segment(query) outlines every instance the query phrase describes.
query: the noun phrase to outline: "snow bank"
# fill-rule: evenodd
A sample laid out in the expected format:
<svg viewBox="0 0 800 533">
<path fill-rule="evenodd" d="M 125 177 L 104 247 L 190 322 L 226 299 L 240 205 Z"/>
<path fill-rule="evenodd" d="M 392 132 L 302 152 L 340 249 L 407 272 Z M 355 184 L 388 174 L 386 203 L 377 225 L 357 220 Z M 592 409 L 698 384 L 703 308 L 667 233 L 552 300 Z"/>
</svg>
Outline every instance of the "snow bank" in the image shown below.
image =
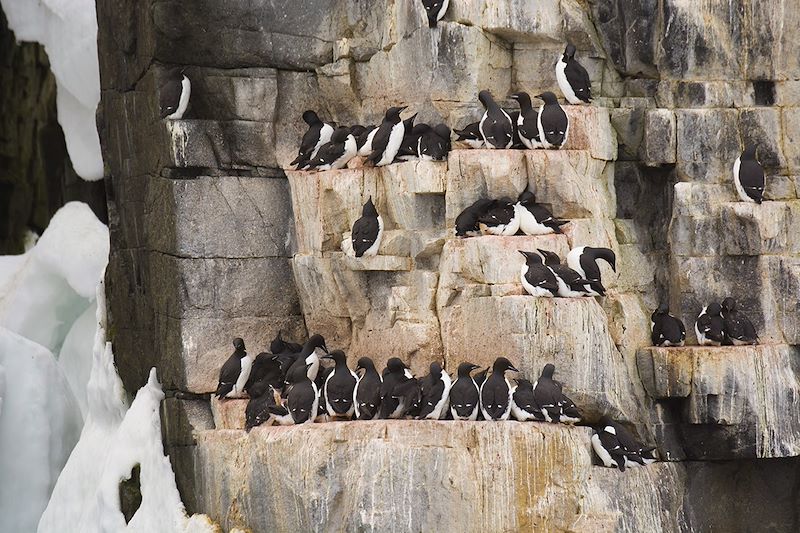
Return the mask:
<svg viewBox="0 0 800 533">
<path fill-rule="evenodd" d="M 3 383 L 0 387 L 0 488 L 0 531 L 26 532 L 35 530 L 40 515 L 45 508 L 58 476 L 81 432 L 82 420 L 79 408 L 51 352 L 42 346 L 0 326 L 0 374 L 4 375 Z"/>
<path fill-rule="evenodd" d="M 44 45 L 57 83 L 57 102 L 58 120 L 64 132 L 67 149 L 76 173 L 86 180 L 94 181 L 103 178 L 103 165 L 99 139 L 95 121 L 95 112 L 100 99 L 99 66 L 97 52 L 97 26 L 94 0 L 0 0 L 10 27 L 19 41 L 35 41 Z"/>
</svg>

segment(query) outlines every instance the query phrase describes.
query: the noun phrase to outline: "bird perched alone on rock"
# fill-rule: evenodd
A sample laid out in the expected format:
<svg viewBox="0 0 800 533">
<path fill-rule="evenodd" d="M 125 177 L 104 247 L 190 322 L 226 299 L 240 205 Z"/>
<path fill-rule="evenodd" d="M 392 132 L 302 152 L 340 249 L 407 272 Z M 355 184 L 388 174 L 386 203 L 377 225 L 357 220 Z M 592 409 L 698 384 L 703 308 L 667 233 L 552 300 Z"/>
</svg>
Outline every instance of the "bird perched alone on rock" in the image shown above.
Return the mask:
<svg viewBox="0 0 800 533">
<path fill-rule="evenodd" d="M 315 157 L 311 158 L 305 168 L 308 169 L 315 169 L 319 171 L 332 170 L 344 168 L 351 159 L 357 155 L 357 144 L 355 139 L 347 127 L 339 127 L 333 133 L 329 142 L 320 147 Z"/>
<path fill-rule="evenodd" d="M 758 344 L 758 336 L 752 323 L 748 318 L 737 310 L 736 301 L 731 297 L 727 297 L 722 301 L 721 308 L 721 315 L 723 319 L 724 331 L 726 337 L 729 342 L 734 345 L 751 345 Z"/>
<path fill-rule="evenodd" d="M 517 215 L 517 210 L 514 202 L 508 198 L 501 198 L 496 201 L 494 205 L 478 218 L 479 226 L 483 234 L 503 236 L 512 236 L 516 234 L 519 229 L 520 221 Z"/>
<path fill-rule="evenodd" d="M 717 303 L 711 303 L 703 308 L 696 320 L 695 327 L 695 331 L 699 345 L 704 346 L 721 346 L 725 340 L 724 325 L 724 321 L 721 315 L 721 306 Z"/>
<path fill-rule="evenodd" d="M 335 367 L 324 382 L 323 388 L 326 412 L 331 418 L 338 418 L 351 419 L 355 410 L 354 401 L 354 392 L 358 377 L 348 368 L 345 353 L 340 350 L 335 350 L 323 358 L 332 359 L 335 363 Z"/>
<path fill-rule="evenodd" d="M 622 472 L 628 467 L 641 466 L 655 462 L 652 452 L 655 447 L 646 447 L 637 441 L 634 437 L 625 427 L 605 416 L 601 420 L 599 425 L 595 429 L 595 433 L 591 439 L 593 449 L 606 467 L 612 468 L 616 467 Z"/>
<path fill-rule="evenodd" d="M 663 302 L 659 307 L 651 316 L 651 337 L 653 346 L 659 347 L 684 346 L 685 342 L 686 332 L 683 322 L 669 313 L 669 305 Z"/>
<path fill-rule="evenodd" d="M 540 142 L 544 148 L 552 148 L 559 149 L 565 145 L 567 141 L 569 132 L 569 120 L 566 114 L 559 104 L 555 95 L 551 92 L 544 92 L 536 97 L 543 100 L 544 104 L 540 107 L 537 122 Z"/>
<path fill-rule="evenodd" d="M 443 18 L 447 9 L 449 4 L 449 0 L 421 0 L 424 7 L 430 28 L 437 28 L 437 22 Z"/>
<path fill-rule="evenodd" d="M 568 298 L 575 298 L 589 295 L 584 287 L 590 282 L 585 279 L 575 270 L 565 265 L 561 264 L 559 256 L 553 252 L 541 249 L 537 249 L 544 259 L 544 264 L 552 271 L 556 278 L 558 285 L 558 296 Z"/>
<path fill-rule="evenodd" d="M 464 362 L 459 365 L 457 372 L 457 378 L 450 390 L 449 396 L 451 417 L 455 420 L 459 420 L 476 421 L 479 411 L 479 387 L 475 382 L 474 378 L 470 375 L 472 371 L 480 367 L 468 362 Z"/>
<path fill-rule="evenodd" d="M 733 169 L 733 177 L 736 190 L 742 201 L 761 204 L 763 200 L 763 195 L 765 188 L 765 180 L 763 167 L 756 158 L 756 145 L 750 143 L 736 160 Z"/>
<path fill-rule="evenodd" d="M 536 203 L 534 194 L 527 189 L 519 195 L 516 207 L 516 215 L 519 220 L 519 229 L 527 235 L 543 235 L 555 233 L 561 233 L 560 227 L 568 223 L 568 221 L 555 219 L 550 211 L 542 205 Z"/>
<path fill-rule="evenodd" d="M 462 141 L 471 148 L 476 149 L 483 148 L 485 143 L 480 130 L 480 121 L 469 124 L 460 130 L 456 129 L 452 130 L 457 136 L 456 142 Z"/>
<path fill-rule="evenodd" d="M 526 292 L 532 296 L 539 297 L 550 297 L 557 296 L 559 287 L 558 280 L 553 271 L 544 264 L 543 258 L 539 253 L 518 250 L 525 258 L 526 262 L 522 265 L 520 275 L 522 285 Z"/>
<path fill-rule="evenodd" d="M 604 296 L 606 292 L 601 279 L 601 272 L 596 260 L 601 259 L 607 262 L 614 272 L 616 272 L 616 257 L 614 251 L 608 248 L 598 247 L 579 246 L 572 249 L 567 256 L 567 265 L 589 282 L 583 288 L 586 293 L 592 296 Z"/>
<path fill-rule="evenodd" d="M 543 369 L 541 375 L 533 386 L 533 393 L 535 404 L 545 421 L 555 423 L 562 423 L 571 424 L 579 422 L 581 418 L 580 413 L 572 400 L 566 396 L 563 392 L 561 384 L 552 379 L 555 371 L 555 366 L 552 364 L 547 364 Z"/>
<path fill-rule="evenodd" d="M 568 43 L 562 56 L 559 57 L 555 69 L 556 77 L 559 87 L 567 101 L 571 104 L 589 103 L 592 99 L 591 92 L 591 82 L 587 71 L 575 58 L 576 49 L 574 45 Z"/>
<path fill-rule="evenodd" d="M 441 364 L 437 362 L 431 362 L 429 369 L 429 374 L 422 381 L 422 392 L 420 413 L 418 418 L 423 419 L 438 420 L 444 418 L 447 410 L 450 390 L 452 386 L 452 382 L 450 377 L 442 368 Z"/>
<path fill-rule="evenodd" d="M 185 74 L 185 67 L 176 67 L 169 70 L 164 79 L 159 91 L 160 115 L 162 119 L 173 120 L 178 120 L 182 118 L 187 110 L 191 93 L 191 83 L 189 79 Z"/>
<path fill-rule="evenodd" d="M 308 129 L 303 135 L 297 157 L 289 164 L 298 168 L 304 168 L 317 154 L 320 148 L 325 144 L 329 142 L 334 131 L 334 125 L 323 122 L 314 110 L 306 110 L 302 116 L 303 121 L 308 125 Z"/>
<path fill-rule="evenodd" d="M 376 369 L 373 361 L 368 357 L 362 357 L 357 362 L 356 373 L 360 370 L 364 370 L 364 374 L 359 378 L 354 391 L 355 414 L 357 419 L 362 420 L 370 420 L 376 417 L 380 406 L 382 378 Z"/>
<path fill-rule="evenodd" d="M 238 398 L 244 396 L 244 390 L 250 375 L 253 358 L 247 354 L 244 341 L 240 337 L 233 340 L 235 351 L 222 366 L 220 373 L 218 386 L 215 393 L 218 398 Z"/>
<path fill-rule="evenodd" d="M 378 213 L 374 205 L 370 196 L 362 209 L 362 215 L 354 224 L 351 232 L 352 252 L 355 257 L 373 256 L 377 255 L 380 245 L 383 233 L 384 224 L 382 218 Z"/>
<path fill-rule="evenodd" d="M 372 152 L 366 160 L 377 166 L 384 166 L 392 163 L 395 159 L 402 143 L 405 132 L 404 122 L 400 117 L 400 112 L 406 108 L 406 106 L 392 107 L 387 110 L 383 121 L 373 137 L 371 145 Z"/>
<path fill-rule="evenodd" d="M 492 368 L 492 372 L 480 388 L 480 404 L 483 415 L 486 420 L 507 420 L 510 416 L 512 400 L 512 388 L 510 383 L 505 376 L 506 371 L 519 372 L 508 359 L 504 357 L 499 357 L 494 362 Z"/>
<path fill-rule="evenodd" d="M 479 99 L 486 110 L 479 124 L 479 129 L 485 143 L 485 148 L 510 149 L 513 143 L 513 135 L 514 127 L 510 117 L 494 100 L 490 92 L 486 90 L 482 90 L 479 94 Z"/>
<path fill-rule="evenodd" d="M 518 102 L 520 107 L 520 111 L 516 121 L 516 130 L 523 145 L 529 149 L 536 149 L 542 147 L 539 136 L 538 125 L 538 111 L 532 107 L 531 99 L 528 93 L 523 91 L 509 95 L 510 97 Z"/>
</svg>

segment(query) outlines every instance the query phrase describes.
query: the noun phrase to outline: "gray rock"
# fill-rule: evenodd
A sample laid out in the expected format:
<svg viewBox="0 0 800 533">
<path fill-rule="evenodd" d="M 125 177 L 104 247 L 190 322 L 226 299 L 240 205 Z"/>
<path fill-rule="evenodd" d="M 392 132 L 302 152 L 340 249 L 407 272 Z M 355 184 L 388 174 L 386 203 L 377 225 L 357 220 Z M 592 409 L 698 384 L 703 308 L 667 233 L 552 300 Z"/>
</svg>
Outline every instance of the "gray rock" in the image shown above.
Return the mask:
<svg viewBox="0 0 800 533">
<path fill-rule="evenodd" d="M 644 164 L 652 166 L 676 163 L 677 143 L 677 126 L 675 113 L 666 109 L 649 109 L 645 114 L 645 118 L 642 160 Z"/>
<path fill-rule="evenodd" d="M 235 121 L 174 120 L 165 122 L 164 126 L 167 130 L 169 141 L 169 159 L 166 163 L 167 167 L 188 168 L 219 169 L 223 170 L 246 169 L 253 167 L 277 167 L 274 149 L 274 129 L 270 122 Z"/>
</svg>

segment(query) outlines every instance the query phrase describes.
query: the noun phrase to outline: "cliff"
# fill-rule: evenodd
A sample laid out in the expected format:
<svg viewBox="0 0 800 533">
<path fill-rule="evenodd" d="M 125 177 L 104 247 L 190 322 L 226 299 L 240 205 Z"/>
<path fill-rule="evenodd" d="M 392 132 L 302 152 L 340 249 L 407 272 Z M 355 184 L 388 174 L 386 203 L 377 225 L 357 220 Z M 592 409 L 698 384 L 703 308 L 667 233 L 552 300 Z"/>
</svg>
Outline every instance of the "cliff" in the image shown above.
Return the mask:
<svg viewBox="0 0 800 533">
<path fill-rule="evenodd" d="M 206 513 L 225 526 L 266 530 L 685 531 L 771 527 L 778 532 L 797 529 L 798 381 L 798 279 L 796 126 L 799 61 L 791 24 L 799 6 L 787 1 L 766 8 L 755 0 L 714 7 L 670 0 L 658 3 L 500 0 L 490 3 L 454 0 L 438 29 L 428 29 L 419 0 L 195 3 L 97 1 L 102 92 L 99 121 L 108 175 L 112 249 L 107 275 L 112 341 L 126 391 L 139 389 L 153 365 L 164 382 L 163 433 L 187 509 Z M 452 368 L 464 359 L 483 364 L 507 355 L 529 378 L 552 360 L 567 392 L 593 421 L 606 412 L 630 426 L 668 462 L 624 473 L 592 465 L 588 429 L 525 424 L 373 422 L 238 431 L 241 402 L 229 402 L 230 416 L 214 416 L 207 400 L 233 336 L 243 336 L 252 351 L 261 351 L 279 327 L 292 339 L 317 331 L 351 358 L 402 356 L 419 372 L 436 357 Z M 375 123 L 390 103 L 410 104 L 421 120 L 460 126 L 479 117 L 478 89 L 489 89 L 500 100 L 514 90 L 557 90 L 552 65 L 568 39 L 576 45 L 598 96 L 593 106 L 565 106 L 573 123 L 564 151 L 454 150 L 446 163 L 418 162 L 317 173 L 285 171 L 302 135 L 301 112 L 311 108 L 340 123 Z M 523 296 L 517 281 L 522 249 L 547 248 L 562 254 L 577 245 L 608 246 L 617 252 L 617 274 L 603 270 L 609 296 L 597 299 L 539 300 Z M 665 300 L 690 328 L 703 303 L 733 293 L 761 333 L 762 347 L 650 349 L 649 314 Z M 571 220 L 562 236 L 454 238 L 451 225 L 458 211 L 482 195 L 516 195 L 529 185 L 556 216 Z M 730 168 L 745 141 L 757 141 L 767 174 L 767 201 L 759 206 L 737 203 Z M 387 224 L 379 256 L 358 262 L 343 255 L 340 246 L 370 194 Z M 185 65 L 193 84 L 192 106 L 185 119 L 168 123 L 157 120 L 158 76 L 173 64 Z"/>
</svg>

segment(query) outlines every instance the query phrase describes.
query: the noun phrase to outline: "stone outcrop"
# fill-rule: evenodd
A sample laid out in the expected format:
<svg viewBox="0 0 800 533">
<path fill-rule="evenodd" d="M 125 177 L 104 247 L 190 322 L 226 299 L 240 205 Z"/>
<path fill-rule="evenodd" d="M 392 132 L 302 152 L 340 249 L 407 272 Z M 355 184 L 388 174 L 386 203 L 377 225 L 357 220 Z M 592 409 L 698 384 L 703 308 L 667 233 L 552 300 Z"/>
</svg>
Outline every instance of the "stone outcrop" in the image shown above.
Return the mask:
<svg viewBox="0 0 800 533">
<path fill-rule="evenodd" d="M 603 2 L 504 0 L 489 3 L 453 1 L 438 30 L 428 29 L 419 0 L 276 2 L 114 2 L 98 1 L 102 102 L 99 120 L 108 172 L 112 251 L 108 277 L 111 328 L 120 375 L 131 392 L 143 384 L 150 366 L 157 366 L 167 389 L 163 420 L 165 439 L 187 509 L 208 513 L 226 526 L 262 530 L 425 530 L 682 531 L 772 528 L 779 531 L 797 530 L 797 391 L 798 279 L 797 204 L 798 46 L 790 30 L 798 7 L 787 1 L 768 9 L 754 0 L 719 6 L 681 2 Z M 245 401 L 207 401 L 233 336 L 243 336 L 251 352 L 262 351 L 278 327 L 295 340 L 316 331 L 351 358 L 403 356 L 418 373 L 437 358 L 451 370 L 465 358 L 484 365 L 505 354 L 531 378 L 550 360 L 558 366 L 556 375 L 590 422 L 607 413 L 621 420 L 670 462 L 622 473 L 591 465 L 587 429 L 534 424 L 354 423 L 259 429 L 245 435 L 240 429 Z M 477 91 L 488 88 L 505 107 L 509 92 L 557 90 L 553 66 L 567 39 L 575 43 L 593 82 L 593 106 L 564 106 L 572 121 L 569 143 L 563 151 L 454 150 L 446 163 L 418 162 L 320 173 L 286 171 L 305 128 L 299 117 L 308 108 L 342 124 L 377 123 L 388 105 L 409 104 L 420 120 L 460 127 L 481 117 Z M 563 255 L 576 245 L 608 246 L 617 253 L 617 274 L 602 265 L 608 297 L 539 301 L 521 293 L 519 249 L 547 248 Z M 665 300 L 690 330 L 702 304 L 729 295 L 754 319 L 765 347 L 649 350 L 649 313 Z M 452 226 L 458 212 L 478 197 L 518 195 L 528 185 L 556 216 L 571 220 L 560 236 L 454 238 Z M 768 174 L 767 201 L 759 206 L 739 203 L 730 182 L 733 159 L 754 139 Z M 158 81 L 165 68 L 184 64 L 195 89 L 186 119 L 167 123 L 157 120 Z M 343 253 L 342 245 L 370 194 L 387 226 L 378 257 L 357 260 Z"/>
</svg>

